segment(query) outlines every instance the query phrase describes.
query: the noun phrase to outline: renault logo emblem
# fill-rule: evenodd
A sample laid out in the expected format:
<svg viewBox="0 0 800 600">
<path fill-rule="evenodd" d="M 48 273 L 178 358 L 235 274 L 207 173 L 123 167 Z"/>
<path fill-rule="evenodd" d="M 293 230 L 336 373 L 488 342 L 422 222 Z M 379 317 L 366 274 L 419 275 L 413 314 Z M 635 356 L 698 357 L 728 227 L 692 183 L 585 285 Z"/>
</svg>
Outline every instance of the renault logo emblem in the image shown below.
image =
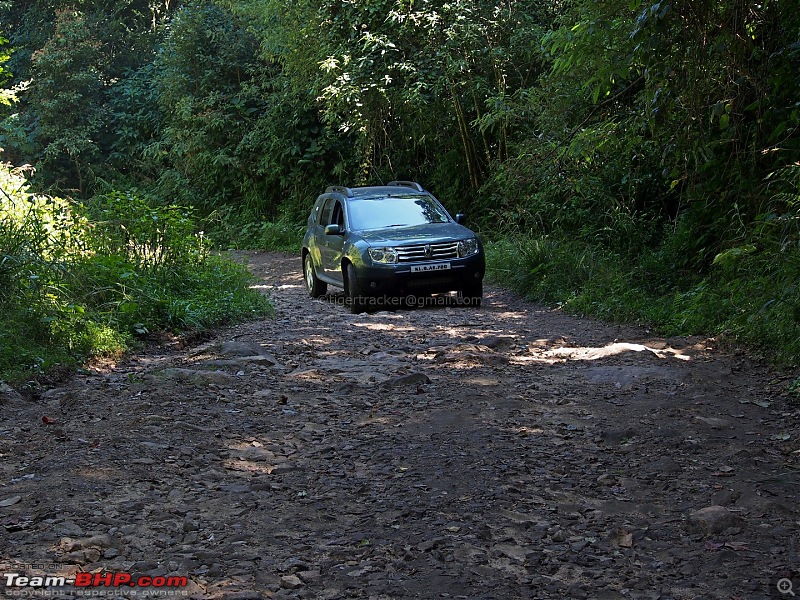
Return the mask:
<svg viewBox="0 0 800 600">
<path fill-rule="evenodd" d="M 425 258 L 431 258 L 432 254 L 432 249 L 430 245 L 425 245 L 424 248 L 424 254 Z"/>
</svg>

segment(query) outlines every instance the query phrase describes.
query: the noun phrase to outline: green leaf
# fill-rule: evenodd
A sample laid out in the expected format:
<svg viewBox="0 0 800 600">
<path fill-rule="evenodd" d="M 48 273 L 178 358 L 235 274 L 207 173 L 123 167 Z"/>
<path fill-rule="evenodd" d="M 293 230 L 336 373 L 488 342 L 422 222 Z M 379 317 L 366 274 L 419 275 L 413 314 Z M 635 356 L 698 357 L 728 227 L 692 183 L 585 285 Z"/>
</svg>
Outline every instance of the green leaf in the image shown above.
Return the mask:
<svg viewBox="0 0 800 600">
<path fill-rule="evenodd" d="M 731 248 L 716 255 L 712 263 L 714 265 L 718 265 L 726 268 L 731 266 L 743 257 L 753 253 L 757 250 L 754 245 L 745 245 L 743 246 Z"/>
</svg>

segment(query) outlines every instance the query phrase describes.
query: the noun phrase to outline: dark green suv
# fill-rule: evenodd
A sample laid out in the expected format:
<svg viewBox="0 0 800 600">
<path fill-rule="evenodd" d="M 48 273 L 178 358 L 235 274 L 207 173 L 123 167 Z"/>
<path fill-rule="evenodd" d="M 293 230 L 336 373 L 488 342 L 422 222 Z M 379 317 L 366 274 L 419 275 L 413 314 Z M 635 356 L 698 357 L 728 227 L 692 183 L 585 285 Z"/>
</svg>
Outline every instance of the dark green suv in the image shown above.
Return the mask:
<svg viewBox="0 0 800 600">
<path fill-rule="evenodd" d="M 394 181 L 385 186 L 356 187 L 352 188 L 333 186 L 317 198 L 308 220 L 308 227 L 303 241 L 302 256 L 305 281 L 311 298 L 326 294 L 328 284 L 345 289 L 346 302 L 354 313 L 370 309 L 390 308 L 404 302 L 418 304 L 435 294 L 458 292 L 456 303 L 478 307 L 482 301 L 485 260 L 482 244 L 474 232 L 462 225 L 463 215 L 452 218 L 435 197 L 416 182 Z"/>
</svg>

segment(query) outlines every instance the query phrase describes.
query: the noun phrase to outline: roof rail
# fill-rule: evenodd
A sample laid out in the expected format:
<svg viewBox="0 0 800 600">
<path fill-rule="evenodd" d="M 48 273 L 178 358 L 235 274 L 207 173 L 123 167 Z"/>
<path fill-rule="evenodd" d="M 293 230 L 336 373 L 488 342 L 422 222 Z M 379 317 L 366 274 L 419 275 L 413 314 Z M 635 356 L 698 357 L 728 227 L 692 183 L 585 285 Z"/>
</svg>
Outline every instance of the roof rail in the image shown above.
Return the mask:
<svg viewBox="0 0 800 600">
<path fill-rule="evenodd" d="M 416 191 L 421 192 L 425 191 L 423 187 L 419 183 L 411 181 L 406 181 L 400 180 L 398 181 L 392 181 L 387 184 L 389 186 L 393 186 L 410 187 Z"/>
<path fill-rule="evenodd" d="M 325 193 L 337 192 L 342 194 L 349 198 L 355 197 L 352 191 L 349 187 L 341 186 L 328 186 Z"/>
</svg>

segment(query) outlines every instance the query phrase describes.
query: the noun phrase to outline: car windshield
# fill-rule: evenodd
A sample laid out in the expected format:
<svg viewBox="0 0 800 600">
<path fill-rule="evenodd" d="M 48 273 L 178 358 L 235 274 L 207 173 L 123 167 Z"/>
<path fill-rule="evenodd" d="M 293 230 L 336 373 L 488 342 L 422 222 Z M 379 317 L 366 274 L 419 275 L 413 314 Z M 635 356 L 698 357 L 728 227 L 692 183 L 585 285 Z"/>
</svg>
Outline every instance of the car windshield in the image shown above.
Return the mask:
<svg viewBox="0 0 800 600">
<path fill-rule="evenodd" d="M 433 223 L 446 223 L 450 220 L 447 214 L 437 203 L 427 196 L 393 196 L 389 197 L 350 200 L 349 204 L 350 228 L 356 230 L 369 230 L 396 227 L 414 226 Z"/>
</svg>

